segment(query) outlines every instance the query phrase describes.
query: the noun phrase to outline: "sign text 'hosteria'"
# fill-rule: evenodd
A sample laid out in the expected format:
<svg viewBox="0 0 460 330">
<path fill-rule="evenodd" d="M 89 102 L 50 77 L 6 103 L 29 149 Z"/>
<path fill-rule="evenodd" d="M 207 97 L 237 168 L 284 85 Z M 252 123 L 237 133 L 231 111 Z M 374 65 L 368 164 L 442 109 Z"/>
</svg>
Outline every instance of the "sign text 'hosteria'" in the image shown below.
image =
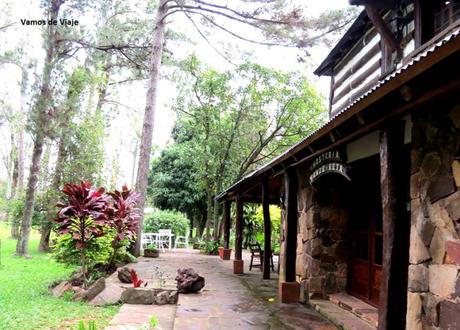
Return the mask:
<svg viewBox="0 0 460 330">
<path fill-rule="evenodd" d="M 338 151 L 330 151 L 321 155 L 315 159 L 310 167 L 312 173 L 310 176 L 310 183 L 312 183 L 322 176 L 329 173 L 334 173 L 339 174 L 345 177 L 346 179 L 351 181 L 347 173 L 347 167 L 344 163 Z"/>
</svg>

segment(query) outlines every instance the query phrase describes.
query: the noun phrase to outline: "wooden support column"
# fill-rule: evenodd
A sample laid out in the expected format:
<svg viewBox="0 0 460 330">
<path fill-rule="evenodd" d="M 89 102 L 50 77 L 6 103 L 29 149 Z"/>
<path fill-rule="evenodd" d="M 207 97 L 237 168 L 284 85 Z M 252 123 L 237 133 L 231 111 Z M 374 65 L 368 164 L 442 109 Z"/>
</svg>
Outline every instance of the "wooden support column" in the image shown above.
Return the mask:
<svg viewBox="0 0 460 330">
<path fill-rule="evenodd" d="M 230 238 L 231 218 L 231 202 L 227 199 L 224 203 L 223 215 L 224 229 L 224 234 L 223 232 L 224 240 L 224 244 L 222 254 L 222 259 L 225 260 L 230 260 L 231 248 L 230 250 L 229 242 Z"/>
<path fill-rule="evenodd" d="M 230 231 L 231 224 L 230 215 L 230 209 L 231 205 L 230 201 L 226 200 L 224 203 L 223 215 L 224 225 L 224 234 L 223 232 L 224 240 L 224 247 L 225 249 L 229 249 Z"/>
<path fill-rule="evenodd" d="M 407 306 L 408 241 L 410 218 L 406 209 L 407 198 L 406 194 L 409 183 L 409 173 L 405 173 L 405 162 L 409 161 L 404 154 L 404 122 L 398 122 L 390 125 L 380 132 L 380 156 L 383 238 L 382 274 L 379 303 L 379 329 L 405 329 L 405 322 Z"/>
<path fill-rule="evenodd" d="M 296 279 L 296 255 L 297 233 L 297 214 L 298 216 L 297 203 L 298 177 L 296 168 L 290 168 L 286 170 L 285 180 L 286 208 L 286 230 L 285 239 L 286 243 L 285 258 L 285 282 L 279 282 L 279 293 L 281 302 L 286 303 L 297 303 L 299 300 L 300 286 Z"/>
<path fill-rule="evenodd" d="M 233 270 L 234 274 L 242 274 L 244 271 L 244 264 L 242 258 L 242 254 L 243 232 L 243 202 L 240 196 L 237 196 L 236 201 L 236 215 L 235 232 L 236 230 L 235 237 L 235 258 L 233 266 Z"/>
<path fill-rule="evenodd" d="M 263 267 L 263 279 L 270 279 L 271 257 L 271 223 L 269 207 L 269 180 L 267 176 L 262 179 L 262 205 L 263 209 L 264 231 L 264 244 Z"/>
</svg>

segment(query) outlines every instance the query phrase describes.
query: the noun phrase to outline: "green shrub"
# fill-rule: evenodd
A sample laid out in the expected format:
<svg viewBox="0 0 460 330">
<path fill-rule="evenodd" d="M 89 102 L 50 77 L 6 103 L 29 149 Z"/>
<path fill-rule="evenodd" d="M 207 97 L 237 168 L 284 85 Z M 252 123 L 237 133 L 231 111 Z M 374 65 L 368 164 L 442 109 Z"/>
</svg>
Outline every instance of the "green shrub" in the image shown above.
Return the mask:
<svg viewBox="0 0 460 330">
<path fill-rule="evenodd" d="M 211 240 L 211 241 L 206 242 L 205 240 L 200 250 L 204 253 L 210 255 L 217 255 L 218 253 L 218 249 L 220 245 L 219 242 Z"/>
<path fill-rule="evenodd" d="M 113 250 L 112 244 L 114 233 L 110 235 L 109 234 L 96 238 L 87 244 L 85 253 L 88 264 L 88 269 L 92 269 L 96 264 L 107 264 L 112 254 Z M 53 246 L 54 250 L 54 257 L 60 262 L 71 265 L 80 265 L 81 249 L 76 248 L 76 242 L 72 238 L 71 234 L 65 234 L 56 237 L 56 244 Z"/>
<path fill-rule="evenodd" d="M 272 249 L 275 253 L 279 253 L 280 247 L 280 237 L 281 215 L 281 210 L 278 206 L 270 205 L 269 210 L 270 214 L 271 226 L 271 233 Z M 263 210 L 261 206 L 259 206 L 256 211 L 254 215 L 250 219 L 254 224 L 254 231 L 252 239 L 256 241 L 263 247 L 264 242 L 263 223 Z"/>
<path fill-rule="evenodd" d="M 178 236 L 185 236 L 189 229 L 189 220 L 179 212 L 172 211 L 166 210 L 157 210 L 150 214 L 149 213 L 144 220 L 143 232 L 156 233 L 161 229 L 171 229 L 173 234 L 177 237 Z"/>
</svg>

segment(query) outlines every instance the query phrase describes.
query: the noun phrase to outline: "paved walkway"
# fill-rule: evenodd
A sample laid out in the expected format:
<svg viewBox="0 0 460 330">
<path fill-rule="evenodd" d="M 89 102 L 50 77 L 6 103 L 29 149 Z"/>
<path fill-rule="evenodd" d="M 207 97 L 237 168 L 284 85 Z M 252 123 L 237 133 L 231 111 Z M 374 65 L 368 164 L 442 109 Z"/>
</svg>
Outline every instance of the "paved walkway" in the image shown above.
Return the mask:
<svg viewBox="0 0 460 330">
<path fill-rule="evenodd" d="M 199 294 L 181 294 L 177 306 L 169 305 L 159 306 L 123 305 L 118 313 L 111 322 L 107 330 L 136 329 L 148 322 L 153 315 L 157 318 L 162 330 L 174 329 L 178 330 L 211 329 L 308 329 L 335 329 L 337 328 L 315 311 L 300 304 L 281 304 L 277 298 L 277 274 L 272 273 L 274 278 L 270 280 L 262 280 L 262 273 L 258 270 L 250 271 L 246 268 L 249 262 L 245 261 L 245 275 L 232 275 L 232 261 L 222 261 L 216 256 L 208 256 L 200 254 L 193 250 L 186 250 L 182 249 L 172 253 L 170 252 L 162 253 L 158 259 L 150 259 L 140 258 L 139 262 L 130 266 L 135 268 L 142 279 L 146 279 L 152 287 L 176 288 L 174 279 L 178 268 L 193 268 L 206 279 L 206 285 Z M 243 257 L 248 258 L 248 254 Z"/>
</svg>

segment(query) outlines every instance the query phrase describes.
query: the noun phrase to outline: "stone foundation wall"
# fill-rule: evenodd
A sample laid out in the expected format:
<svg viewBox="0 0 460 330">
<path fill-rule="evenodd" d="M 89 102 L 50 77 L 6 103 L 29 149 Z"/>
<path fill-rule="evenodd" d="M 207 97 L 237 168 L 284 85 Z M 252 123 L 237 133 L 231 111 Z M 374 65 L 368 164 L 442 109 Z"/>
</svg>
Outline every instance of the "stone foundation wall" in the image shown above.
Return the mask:
<svg viewBox="0 0 460 330">
<path fill-rule="evenodd" d="M 406 329 L 441 329 L 456 328 L 460 318 L 460 281 L 459 277 L 460 263 L 460 243 L 459 239 L 460 229 L 460 164 L 457 159 L 460 155 L 460 104 L 453 106 L 437 104 L 436 109 L 417 112 L 412 117 L 413 122 L 411 160 L 411 222 L 408 281 L 408 304 Z M 438 109 L 449 109 L 444 112 Z"/>
<path fill-rule="evenodd" d="M 347 247 L 346 240 L 348 215 L 344 205 L 344 197 L 340 190 L 340 181 L 313 187 L 309 183 L 309 173 L 308 166 L 299 167 L 298 217 L 296 274 L 301 286 L 301 300 L 306 302 L 310 298 L 324 298 L 329 294 L 345 290 L 347 277 Z"/>
</svg>

